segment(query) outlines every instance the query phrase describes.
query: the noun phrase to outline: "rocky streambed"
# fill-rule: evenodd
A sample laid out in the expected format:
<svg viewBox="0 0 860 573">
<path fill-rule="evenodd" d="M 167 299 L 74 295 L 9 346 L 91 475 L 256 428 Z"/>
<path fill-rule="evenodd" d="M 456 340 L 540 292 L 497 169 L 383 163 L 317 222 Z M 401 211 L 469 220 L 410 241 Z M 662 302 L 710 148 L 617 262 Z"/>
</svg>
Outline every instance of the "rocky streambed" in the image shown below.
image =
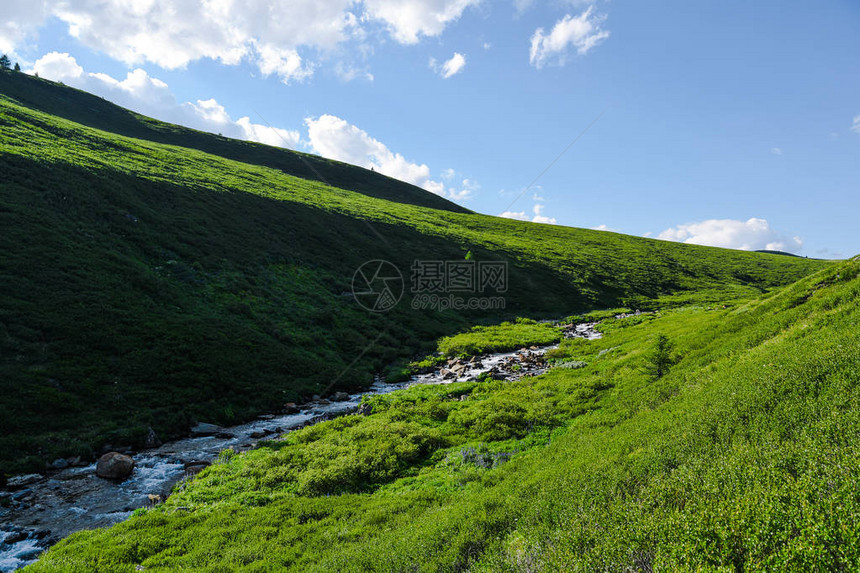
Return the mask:
<svg viewBox="0 0 860 573">
<path fill-rule="evenodd" d="M 354 411 L 362 413 L 361 400 L 365 394 L 383 394 L 417 384 L 445 384 L 482 379 L 511 380 L 543 373 L 549 367 L 544 354 L 558 345 L 524 348 L 511 352 L 488 354 L 467 359 L 453 359 L 437 368 L 415 375 L 406 382 L 390 384 L 377 380 L 367 392 L 349 394 L 342 392 L 301 405 L 286 405 L 285 413 L 264 415 L 252 422 L 227 428 L 202 423 L 193 428 L 191 436 L 139 452 L 117 452 L 131 455 L 134 465 L 128 478 L 121 481 L 105 479 L 97 475 L 97 464 L 75 464 L 43 474 L 16 476 L 10 479 L 6 489 L 0 491 L 0 572 L 11 572 L 36 560 L 42 551 L 60 539 L 79 530 L 110 526 L 129 517 L 135 509 L 156 504 L 167 497 L 176 483 L 192 476 L 207 466 L 224 450 L 243 451 L 257 447 L 259 440 L 274 439 L 288 431 Z M 601 337 L 592 323 L 563 326 L 564 336 L 593 339 Z"/>
</svg>

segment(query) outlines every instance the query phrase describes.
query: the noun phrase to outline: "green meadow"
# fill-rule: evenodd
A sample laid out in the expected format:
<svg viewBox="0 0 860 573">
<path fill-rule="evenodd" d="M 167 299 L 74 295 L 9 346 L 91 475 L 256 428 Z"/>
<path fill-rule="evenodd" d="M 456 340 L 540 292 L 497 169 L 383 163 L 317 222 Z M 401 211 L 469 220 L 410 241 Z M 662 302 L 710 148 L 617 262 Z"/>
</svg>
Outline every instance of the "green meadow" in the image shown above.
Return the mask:
<svg viewBox="0 0 860 573">
<path fill-rule="evenodd" d="M 226 453 L 193 481 L 181 484 L 167 501 L 109 529 L 76 533 L 53 548 L 27 571 L 193 571 L 840 571 L 860 568 L 860 496 L 856 487 L 860 455 L 856 438 L 860 429 L 860 259 L 828 267 L 787 287 L 745 302 L 719 306 L 695 305 L 663 309 L 643 320 L 604 318 L 599 341 L 565 340 L 552 358 L 586 363 L 578 368 L 555 367 L 542 376 L 515 381 L 424 386 L 366 399 L 373 413 L 347 416 L 298 431 L 244 454 Z M 656 377 L 649 367 L 659 337 L 671 341 L 672 361 L 666 372 Z M 480 330 L 487 341 L 513 333 L 507 325 Z"/>
</svg>

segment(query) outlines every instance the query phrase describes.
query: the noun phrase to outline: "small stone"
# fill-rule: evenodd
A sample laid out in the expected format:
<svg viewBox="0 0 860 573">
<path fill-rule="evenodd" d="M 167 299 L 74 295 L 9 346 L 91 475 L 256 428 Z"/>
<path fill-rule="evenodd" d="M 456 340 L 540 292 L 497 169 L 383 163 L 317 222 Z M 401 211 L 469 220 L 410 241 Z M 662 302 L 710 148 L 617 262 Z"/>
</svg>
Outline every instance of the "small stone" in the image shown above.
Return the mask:
<svg viewBox="0 0 860 573">
<path fill-rule="evenodd" d="M 50 463 L 50 468 L 54 470 L 61 470 L 66 468 L 69 466 L 69 462 L 63 458 L 59 458 Z"/>
<path fill-rule="evenodd" d="M 33 493 L 31 489 L 23 489 L 23 490 L 16 492 L 11 495 L 11 499 L 15 501 L 20 501 L 25 499 L 32 495 Z"/>
<path fill-rule="evenodd" d="M 45 476 L 38 474 L 27 474 L 25 475 L 15 476 L 8 479 L 6 486 L 10 489 L 14 489 L 34 484 L 39 482 L 45 479 Z"/>
<path fill-rule="evenodd" d="M 3 543 L 9 545 L 23 541 L 28 538 L 28 533 L 25 531 L 18 531 L 7 535 L 3 541 Z"/>
<path fill-rule="evenodd" d="M 299 414 L 301 410 L 296 403 L 291 402 L 285 404 L 282 409 L 282 413 L 288 415 L 292 415 Z"/>
</svg>

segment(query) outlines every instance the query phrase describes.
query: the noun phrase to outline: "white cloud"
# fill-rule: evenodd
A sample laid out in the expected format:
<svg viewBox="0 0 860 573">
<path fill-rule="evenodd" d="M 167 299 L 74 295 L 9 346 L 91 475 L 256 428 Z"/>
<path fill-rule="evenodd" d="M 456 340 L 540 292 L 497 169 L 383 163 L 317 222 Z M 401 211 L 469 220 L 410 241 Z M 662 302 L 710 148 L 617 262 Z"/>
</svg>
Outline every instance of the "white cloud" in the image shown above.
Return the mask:
<svg viewBox="0 0 860 573">
<path fill-rule="evenodd" d="M 515 212 L 509 211 L 505 211 L 499 215 L 499 217 L 512 219 L 524 221 L 529 221 L 529 217 L 525 211 Z"/>
<path fill-rule="evenodd" d="M 431 37 L 440 35 L 447 25 L 458 20 L 466 8 L 479 4 L 481 0 L 364 0 L 367 17 L 385 22 L 392 36 L 399 42 L 403 44 L 416 44 L 421 36 Z"/>
<path fill-rule="evenodd" d="M 324 60 L 350 41 L 352 50 L 340 51 L 340 55 L 362 53 L 368 30 L 382 25 L 394 39 L 405 44 L 416 44 L 421 37 L 438 36 L 470 6 L 478 4 L 480 0 L 294 0 L 287 1 L 267 0 L 110 0 L 6 0 L 3 5 L 3 21 L 0 25 L 0 50 L 10 53 L 34 39 L 39 29 L 53 16 L 66 25 L 69 34 L 85 46 L 131 66 L 151 62 L 165 69 L 178 69 L 200 59 L 211 59 L 231 66 L 250 60 L 265 75 L 276 74 L 285 82 L 302 80 L 313 75 L 315 64 L 306 60 L 309 52 Z"/>
<path fill-rule="evenodd" d="M 36 61 L 30 73 L 37 72 L 41 77 L 63 82 L 74 87 L 102 96 L 119 105 L 162 120 L 212 132 L 221 133 L 225 136 L 259 142 L 277 146 L 294 148 L 299 143 L 299 133 L 252 123 L 247 116 L 234 121 L 220 104 L 215 99 L 199 100 L 195 103 L 179 104 L 166 83 L 150 76 L 143 69 L 136 69 L 128 73 L 125 79 L 118 80 L 104 73 L 88 73 L 67 53 L 50 52 Z"/>
<path fill-rule="evenodd" d="M 572 48 L 578 55 L 584 55 L 594 47 L 610 36 L 610 32 L 601 28 L 605 16 L 595 14 L 592 6 L 576 17 L 567 15 L 556 23 L 550 33 L 546 34 L 543 28 L 538 28 L 531 38 L 530 63 L 535 67 L 539 69 L 548 64 L 564 65 Z"/>
<path fill-rule="evenodd" d="M 388 176 L 416 185 L 441 196 L 457 200 L 467 199 L 477 188 L 477 184 L 465 178 L 459 188 L 446 186 L 443 182 L 432 179 L 429 167 L 425 164 L 412 163 L 399 153 L 392 152 L 386 145 L 359 128 L 336 116 L 326 114 L 316 118 L 306 118 L 305 123 L 308 128 L 308 140 L 313 151 L 328 158 L 374 169 Z M 453 171 L 447 170 L 442 173 L 453 177 Z"/>
<path fill-rule="evenodd" d="M 454 55 L 440 66 L 434 58 L 430 58 L 430 67 L 443 78 L 447 79 L 462 71 L 466 64 L 466 60 L 463 54 L 455 52 Z"/>
<path fill-rule="evenodd" d="M 533 216 L 528 215 L 525 211 L 514 212 L 512 211 L 506 211 L 500 214 L 499 217 L 531 222 L 557 225 L 557 220 L 543 215 L 544 205 L 537 203 L 533 207 Z"/>
<path fill-rule="evenodd" d="M 727 219 L 715 219 L 694 223 L 680 225 L 662 232 L 656 237 L 660 239 L 702 245 L 744 250 L 775 250 L 791 252 L 796 252 L 802 250 L 803 242 L 799 236 L 788 238 L 773 229 L 767 220 L 759 218 L 751 218 L 746 221 Z"/>
<path fill-rule="evenodd" d="M 0 53 L 7 53 L 11 56 L 15 54 L 15 49 L 34 37 L 38 29 L 47 18 L 47 11 L 44 2 L 31 0 L 4 0 L 2 11 L 2 20 L 0 20 Z"/>
<path fill-rule="evenodd" d="M 551 224 L 555 225 L 558 221 L 554 218 L 547 217 L 542 214 L 545 206 L 541 204 L 535 204 L 533 208 L 534 216 L 532 219 L 533 222 L 540 223 Z"/>
<path fill-rule="evenodd" d="M 853 118 L 853 124 L 851 128 L 854 132 L 860 133 L 860 115 L 858 115 Z"/>
<path fill-rule="evenodd" d="M 34 63 L 34 69 L 30 72 L 36 72 L 42 77 L 56 81 L 64 82 L 78 78 L 84 75 L 84 71 L 82 67 L 77 64 L 76 59 L 66 53 L 51 52 L 45 55 Z"/>
<path fill-rule="evenodd" d="M 612 232 L 619 232 L 618 230 L 610 227 L 605 224 L 601 224 L 590 229 L 594 230 Z"/>
<path fill-rule="evenodd" d="M 289 83 L 290 80 L 303 80 L 309 77 L 313 74 L 313 66 L 303 66 L 303 60 L 295 49 L 284 49 L 278 48 L 272 45 L 267 44 L 258 47 L 257 50 L 259 55 L 258 66 L 261 72 L 264 76 L 268 76 L 274 73 L 280 77 L 284 83 Z"/>
<path fill-rule="evenodd" d="M 779 155 L 777 156 L 783 155 L 783 151 L 781 148 L 777 147 L 773 147 L 770 152 L 774 155 Z"/>
<path fill-rule="evenodd" d="M 480 185 L 476 182 L 467 178 L 461 181 L 459 190 L 454 188 L 448 188 L 448 195 L 451 199 L 456 200 L 464 201 L 469 199 L 480 189 Z"/>
</svg>

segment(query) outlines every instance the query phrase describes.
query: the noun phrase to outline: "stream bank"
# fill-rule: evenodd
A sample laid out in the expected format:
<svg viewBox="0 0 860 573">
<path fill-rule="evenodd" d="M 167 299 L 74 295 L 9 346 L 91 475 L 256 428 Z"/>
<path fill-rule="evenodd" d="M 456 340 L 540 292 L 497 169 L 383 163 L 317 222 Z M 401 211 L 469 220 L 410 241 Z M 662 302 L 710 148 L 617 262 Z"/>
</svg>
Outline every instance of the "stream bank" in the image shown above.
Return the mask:
<svg viewBox="0 0 860 573">
<path fill-rule="evenodd" d="M 482 355 L 467 359 L 453 359 L 431 371 L 415 375 L 405 382 L 389 384 L 377 379 L 368 391 L 349 394 L 341 392 L 332 395 L 332 400 L 321 399 L 297 406 L 291 413 L 262 415 L 255 421 L 227 428 L 198 423 L 191 436 L 133 454 L 135 467 L 128 479 L 117 483 L 96 476 L 96 463 L 53 471 L 46 475 L 36 474 L 11 478 L 6 491 L 0 491 L 0 499 L 6 499 L 7 508 L 0 506 L 0 573 L 10 572 L 34 562 L 47 547 L 76 531 L 110 526 L 128 518 L 135 509 L 149 506 L 167 498 L 176 483 L 195 474 L 207 466 L 224 450 L 244 451 L 256 448 L 260 440 L 273 439 L 286 432 L 351 412 L 363 413 L 360 406 L 363 395 L 385 394 L 417 384 L 446 384 L 475 380 L 488 375 L 495 380 L 513 380 L 541 374 L 549 367 L 544 355 L 557 344 Z M 563 326 L 564 337 L 592 339 L 601 338 L 593 323 Z"/>
</svg>

